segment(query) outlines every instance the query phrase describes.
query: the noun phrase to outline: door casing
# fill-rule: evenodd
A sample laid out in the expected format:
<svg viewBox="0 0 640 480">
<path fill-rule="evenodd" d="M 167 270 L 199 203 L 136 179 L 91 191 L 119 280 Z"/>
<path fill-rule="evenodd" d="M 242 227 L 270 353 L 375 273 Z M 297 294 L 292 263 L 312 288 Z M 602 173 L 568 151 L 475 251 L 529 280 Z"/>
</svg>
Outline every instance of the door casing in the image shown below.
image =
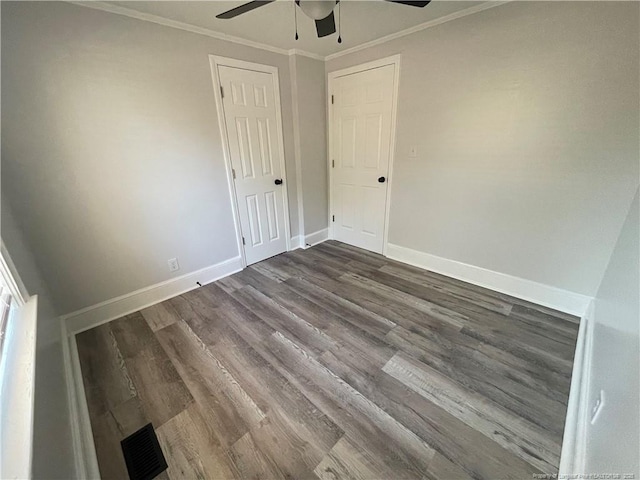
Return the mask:
<svg viewBox="0 0 640 480">
<path fill-rule="evenodd" d="M 329 225 L 329 238 L 334 239 L 334 233 L 332 217 L 334 209 L 333 200 L 334 186 L 332 162 L 333 144 L 333 135 L 332 94 L 335 80 L 340 77 L 365 71 L 389 65 L 394 65 L 394 84 L 392 96 L 392 108 L 389 168 L 387 180 L 387 190 L 385 206 L 383 237 L 383 256 L 387 255 L 390 205 L 393 177 L 393 167 L 395 155 L 397 106 L 401 54 L 392 56 L 328 73 L 327 90 L 327 164 L 329 180 L 329 209 L 328 213 Z"/>
<path fill-rule="evenodd" d="M 280 160 L 281 174 L 283 180 L 284 212 L 284 223 L 286 246 L 287 251 L 291 251 L 291 239 L 287 185 L 284 150 L 284 144 L 278 70 L 278 67 L 213 55 L 209 55 L 210 64 L 216 104 L 217 115 L 223 147 L 227 180 L 231 197 L 236 240 L 242 261 L 243 268 L 247 267 L 247 262 L 244 249 L 237 197 L 233 176 L 229 142 L 224 114 L 223 100 L 221 94 L 221 84 L 218 72 L 218 66 L 225 66 L 271 74 L 274 84 L 274 90 L 276 113 L 277 139 L 282 153 Z"/>
</svg>

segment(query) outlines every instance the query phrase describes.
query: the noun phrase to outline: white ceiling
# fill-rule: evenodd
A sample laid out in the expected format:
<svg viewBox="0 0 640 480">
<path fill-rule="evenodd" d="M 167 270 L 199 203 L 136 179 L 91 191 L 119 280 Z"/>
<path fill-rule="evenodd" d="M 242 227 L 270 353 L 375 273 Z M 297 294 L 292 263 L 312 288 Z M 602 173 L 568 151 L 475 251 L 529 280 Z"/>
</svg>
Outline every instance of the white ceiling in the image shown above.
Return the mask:
<svg viewBox="0 0 640 480">
<path fill-rule="evenodd" d="M 341 24 L 342 44 L 337 44 L 337 34 L 322 38 L 317 38 L 313 20 L 307 17 L 298 9 L 298 23 L 299 41 L 294 40 L 294 17 L 293 0 L 280 0 L 229 20 L 216 19 L 215 15 L 247 2 L 241 1 L 184 1 L 119 1 L 107 3 L 121 7 L 233 36 L 285 50 L 297 49 L 324 57 L 403 30 L 450 15 L 487 2 L 479 1 L 453 1 L 435 0 L 423 8 L 419 8 L 377 0 L 342 0 L 335 11 L 336 17 L 341 8 Z"/>
</svg>

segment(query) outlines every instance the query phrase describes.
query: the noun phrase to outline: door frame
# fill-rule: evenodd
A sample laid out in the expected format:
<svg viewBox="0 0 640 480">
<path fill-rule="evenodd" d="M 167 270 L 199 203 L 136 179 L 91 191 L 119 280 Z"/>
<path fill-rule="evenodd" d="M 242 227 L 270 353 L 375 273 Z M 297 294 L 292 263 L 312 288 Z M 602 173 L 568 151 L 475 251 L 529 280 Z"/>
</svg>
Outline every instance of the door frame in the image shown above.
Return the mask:
<svg viewBox="0 0 640 480">
<path fill-rule="evenodd" d="M 284 225 L 286 245 L 286 251 L 291 251 L 291 238 L 288 193 L 288 184 L 286 176 L 286 168 L 279 80 L 278 68 L 274 66 L 255 63 L 216 55 L 209 55 L 209 59 L 214 90 L 214 94 L 216 105 L 217 116 L 223 148 L 223 154 L 225 162 L 227 181 L 230 192 L 237 246 L 241 257 L 242 267 L 246 268 L 247 264 L 244 246 L 242 242 L 242 234 L 236 188 L 233 176 L 228 134 L 226 126 L 223 101 L 221 93 L 221 84 L 218 70 L 218 66 L 225 66 L 264 73 L 271 74 L 273 80 L 276 115 L 277 138 L 281 154 L 280 163 L 283 184 Z"/>
<path fill-rule="evenodd" d="M 390 142 L 389 163 L 387 179 L 387 192 L 386 196 L 383 233 L 383 246 L 382 255 L 387 257 L 391 194 L 397 130 L 396 126 L 401 54 L 391 56 L 328 73 L 327 80 L 327 163 L 329 182 L 329 200 L 328 204 L 329 238 L 334 239 L 334 231 L 332 218 L 333 206 L 333 170 L 332 166 L 333 138 L 333 109 L 331 100 L 334 83 L 337 78 L 389 65 L 394 65 L 394 81 L 392 97 L 391 137 Z"/>
</svg>

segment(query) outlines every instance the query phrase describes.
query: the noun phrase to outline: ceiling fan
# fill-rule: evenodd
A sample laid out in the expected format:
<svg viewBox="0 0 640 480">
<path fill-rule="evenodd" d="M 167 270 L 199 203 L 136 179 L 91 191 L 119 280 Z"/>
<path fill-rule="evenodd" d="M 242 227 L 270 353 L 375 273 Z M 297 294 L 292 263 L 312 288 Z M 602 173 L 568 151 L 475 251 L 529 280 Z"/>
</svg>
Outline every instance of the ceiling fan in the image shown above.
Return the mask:
<svg viewBox="0 0 640 480">
<path fill-rule="evenodd" d="M 336 27 L 333 9 L 341 0 L 295 0 L 295 4 L 309 17 L 315 21 L 318 38 L 330 35 L 336 32 Z M 230 19 L 276 1 L 277 0 L 254 0 L 217 15 L 216 18 L 221 19 Z M 410 0 L 387 0 L 385 1 L 422 8 L 429 4 L 431 0 L 416 1 Z"/>
</svg>

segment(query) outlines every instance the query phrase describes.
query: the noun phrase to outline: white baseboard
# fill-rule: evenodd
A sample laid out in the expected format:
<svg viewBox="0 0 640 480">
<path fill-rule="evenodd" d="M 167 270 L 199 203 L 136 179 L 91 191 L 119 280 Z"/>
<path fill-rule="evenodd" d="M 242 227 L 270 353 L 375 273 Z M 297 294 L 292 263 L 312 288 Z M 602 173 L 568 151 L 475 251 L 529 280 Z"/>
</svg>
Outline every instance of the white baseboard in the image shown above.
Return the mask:
<svg viewBox="0 0 640 480">
<path fill-rule="evenodd" d="M 569 478 L 577 473 L 585 472 L 586 439 L 589 410 L 588 400 L 590 375 L 593 351 L 594 313 L 594 304 L 592 300 L 580 323 L 573 365 L 570 390 L 563 439 L 558 478 Z"/>
<path fill-rule="evenodd" d="M 464 281 L 518 298 L 580 317 L 584 315 L 591 300 L 591 297 L 524 279 L 429 254 L 393 244 L 387 244 L 386 254 L 389 258 Z"/>
<path fill-rule="evenodd" d="M 61 317 L 65 324 L 66 330 L 69 335 L 75 334 L 142 309 L 181 294 L 198 287 L 196 282 L 204 285 L 242 270 L 242 260 L 239 256 L 194 272 L 132 292 L 68 314 Z"/>
<path fill-rule="evenodd" d="M 77 349 L 76 334 L 93 327 L 134 312 L 183 293 L 198 287 L 196 282 L 204 285 L 242 270 L 242 257 L 236 257 L 212 266 L 160 283 L 139 290 L 60 317 L 63 347 L 63 357 L 70 415 L 72 438 L 75 460 L 76 478 L 91 479 L 99 479 L 100 476 L 86 398 Z"/>
<path fill-rule="evenodd" d="M 75 478 L 82 479 L 100 479 L 100 476 L 90 420 L 78 356 L 75 335 L 68 336 L 65 323 L 61 317 L 60 322 L 62 333 L 63 362 L 68 400 L 74 459 L 76 473 Z"/>
<path fill-rule="evenodd" d="M 303 248 L 307 248 L 318 244 L 323 242 L 327 240 L 329 231 L 328 228 L 325 228 L 305 236 Z"/>
<path fill-rule="evenodd" d="M 303 248 L 303 244 L 301 244 L 301 236 L 299 235 L 295 235 L 297 236 L 292 237 L 290 242 L 291 246 L 291 251 Z"/>
</svg>

